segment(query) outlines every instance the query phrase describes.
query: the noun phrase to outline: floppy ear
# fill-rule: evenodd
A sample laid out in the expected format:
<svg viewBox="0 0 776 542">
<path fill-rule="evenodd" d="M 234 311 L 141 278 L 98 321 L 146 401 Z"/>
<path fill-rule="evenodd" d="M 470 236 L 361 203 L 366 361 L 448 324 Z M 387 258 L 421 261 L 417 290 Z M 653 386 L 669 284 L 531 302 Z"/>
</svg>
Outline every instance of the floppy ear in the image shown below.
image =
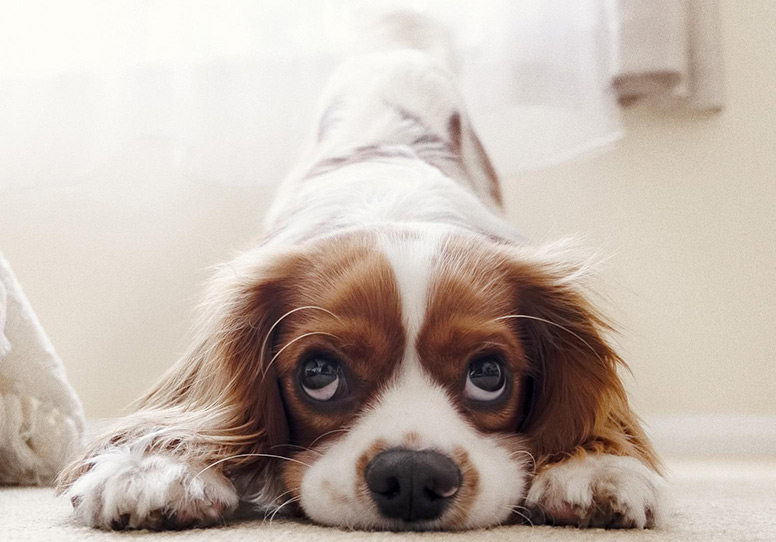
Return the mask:
<svg viewBox="0 0 776 542">
<path fill-rule="evenodd" d="M 60 476 L 60 492 L 90 469 L 90 458 L 113 446 L 126 446 L 135 453 L 168 453 L 196 467 L 214 465 L 229 475 L 248 466 L 269 494 L 280 485 L 274 474 L 273 459 L 253 454 L 273 454 L 273 446 L 287 443 L 286 419 L 275 374 L 268 364 L 275 322 L 284 314 L 287 294 L 300 253 L 295 250 L 279 252 L 262 248 L 244 254 L 218 270 L 199 309 L 192 349 L 168 371 L 148 394 L 140 400 L 138 411 L 124 419 L 118 427 L 94 441 L 85 453 L 85 458 L 72 464 Z"/>
<path fill-rule="evenodd" d="M 581 450 L 636 456 L 649 465 L 658 468 L 658 460 L 629 405 L 625 391 L 618 375 L 618 368 L 625 365 L 605 338 L 613 328 L 589 300 L 582 285 L 591 268 L 560 247 L 548 247 L 541 251 L 525 248 L 514 249 L 509 258 L 509 274 L 515 285 L 517 317 L 513 321 L 518 327 L 531 368 L 524 387 L 525 414 L 519 430 L 529 436 L 540 458 L 546 461 L 555 461 Z"/>
</svg>

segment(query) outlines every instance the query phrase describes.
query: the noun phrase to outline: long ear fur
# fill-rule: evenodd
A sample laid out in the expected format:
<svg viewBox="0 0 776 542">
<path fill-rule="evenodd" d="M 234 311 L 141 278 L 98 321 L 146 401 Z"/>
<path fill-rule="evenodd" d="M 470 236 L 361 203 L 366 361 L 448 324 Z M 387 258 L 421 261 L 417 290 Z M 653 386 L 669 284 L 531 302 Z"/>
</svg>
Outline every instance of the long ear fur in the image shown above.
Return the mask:
<svg viewBox="0 0 776 542">
<path fill-rule="evenodd" d="M 510 256 L 510 275 L 515 282 L 518 314 L 515 319 L 533 369 L 526 387 L 528 413 L 522 423 L 521 431 L 529 435 L 539 456 L 546 461 L 558 460 L 582 450 L 635 456 L 654 468 L 659 468 L 659 462 L 636 417 L 629 407 L 625 391 L 618 375 L 618 368 L 625 365 L 604 337 L 614 329 L 589 300 L 582 285 L 592 268 L 588 260 L 581 259 L 563 243 L 542 249 L 516 248 Z"/>
<path fill-rule="evenodd" d="M 165 374 L 153 390 L 140 400 L 138 411 L 124 419 L 119 426 L 94 441 L 84 453 L 83 458 L 67 467 L 59 477 L 59 490 L 64 490 L 90 468 L 92 457 L 113 446 L 127 446 L 136 453 L 170 453 L 193 465 L 213 466 L 229 474 L 248 466 L 261 479 L 259 491 L 267 495 L 279 490 L 279 478 L 274 475 L 273 459 L 254 454 L 272 454 L 274 445 L 286 443 L 287 431 L 285 415 L 273 369 L 267 369 L 268 354 L 272 344 L 273 325 L 284 313 L 285 290 L 291 282 L 288 278 L 298 253 L 286 250 L 281 253 L 259 248 L 241 256 L 218 270 L 199 309 L 193 348 Z"/>
</svg>

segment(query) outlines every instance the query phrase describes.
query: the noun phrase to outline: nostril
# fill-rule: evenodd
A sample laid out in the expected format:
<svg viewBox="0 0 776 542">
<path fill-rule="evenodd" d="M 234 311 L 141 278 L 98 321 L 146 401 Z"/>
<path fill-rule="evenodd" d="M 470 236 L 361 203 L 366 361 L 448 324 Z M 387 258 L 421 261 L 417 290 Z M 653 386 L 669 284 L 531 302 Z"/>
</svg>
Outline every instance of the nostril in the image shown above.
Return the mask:
<svg viewBox="0 0 776 542">
<path fill-rule="evenodd" d="M 453 497 L 459 490 L 458 484 L 446 487 L 438 485 L 434 479 L 429 486 L 428 484 L 424 489 L 424 492 L 429 499 L 445 499 Z"/>
<path fill-rule="evenodd" d="M 436 459 L 425 472 L 424 481 L 424 491 L 429 499 L 447 499 L 453 497 L 458 491 L 460 483 L 460 472 L 453 462 L 446 457 L 440 454 L 439 457 L 444 459 Z"/>
<path fill-rule="evenodd" d="M 439 491 L 438 495 L 443 498 L 449 498 L 455 495 L 458 491 L 458 486 L 455 486 L 443 491 Z"/>
<path fill-rule="evenodd" d="M 399 482 L 397 478 L 393 477 L 390 477 L 385 480 L 385 488 L 380 490 L 372 490 L 389 499 L 394 498 L 399 495 L 401 491 L 401 487 Z"/>
</svg>

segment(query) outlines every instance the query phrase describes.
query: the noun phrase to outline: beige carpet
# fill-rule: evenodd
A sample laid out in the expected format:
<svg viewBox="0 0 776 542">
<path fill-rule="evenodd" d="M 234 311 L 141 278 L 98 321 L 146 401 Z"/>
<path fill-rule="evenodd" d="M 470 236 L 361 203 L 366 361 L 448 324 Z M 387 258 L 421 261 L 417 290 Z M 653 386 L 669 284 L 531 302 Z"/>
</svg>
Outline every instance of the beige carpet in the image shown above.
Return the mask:
<svg viewBox="0 0 776 542">
<path fill-rule="evenodd" d="M 563 541 L 599 541 L 622 540 L 630 542 L 655 541 L 689 542 L 744 541 L 776 542 L 776 459 L 769 461 L 669 461 L 674 508 L 669 527 L 662 531 L 611 531 L 545 527 L 513 526 L 461 533 L 425 533 L 349 532 L 287 520 L 264 521 L 260 519 L 236 522 L 218 528 L 166 533 L 132 532 L 110 533 L 97 531 L 72 525 L 68 520 L 70 505 L 65 499 L 54 499 L 53 490 L 46 488 L 0 488 L 0 539 L 4 542 L 31 541 L 67 542 L 72 541 L 145 540 L 295 542 L 317 542 L 364 541 L 368 542 L 431 541 L 448 540 L 454 542 Z"/>
</svg>

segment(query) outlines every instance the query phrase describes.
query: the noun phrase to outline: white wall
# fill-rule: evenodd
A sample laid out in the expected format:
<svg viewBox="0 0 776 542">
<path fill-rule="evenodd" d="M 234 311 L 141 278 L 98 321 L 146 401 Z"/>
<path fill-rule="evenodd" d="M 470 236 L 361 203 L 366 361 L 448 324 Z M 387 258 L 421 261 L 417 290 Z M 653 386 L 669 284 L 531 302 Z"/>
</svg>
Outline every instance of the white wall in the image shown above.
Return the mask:
<svg viewBox="0 0 776 542">
<path fill-rule="evenodd" d="M 624 330 L 619 342 L 636 378 L 628 379 L 633 397 L 642 414 L 715 413 L 776 415 L 776 106 L 776 2 L 723 0 L 724 50 L 727 67 L 728 105 L 721 115 L 658 116 L 642 108 L 626 112 L 627 137 L 615 150 L 594 159 L 504 181 L 508 214 L 529 237 L 539 239 L 583 232 L 593 247 L 602 247 L 612 255 L 597 284 Z M 185 346 L 186 331 L 206 267 L 228 257 L 255 237 L 270 196 L 262 189 L 215 187 L 183 182 L 174 167 L 173 151 L 146 142 L 91 175 L 86 183 L 52 192 L 31 191 L 0 196 L 0 249 L 7 255 L 59 353 L 90 417 L 114 416 L 154 380 Z"/>
<path fill-rule="evenodd" d="M 642 413 L 715 413 L 776 414 L 776 35 L 776 2 L 722 2 L 723 42 L 726 66 L 727 106 L 720 115 L 659 116 L 643 108 L 626 114 L 627 136 L 615 151 L 581 164 L 571 164 L 506 182 L 510 216 L 531 237 L 585 231 L 613 254 L 602 280 L 604 290 L 618 308 L 614 313 L 624 328 L 623 352 L 636 377 L 631 389 Z"/>
</svg>

